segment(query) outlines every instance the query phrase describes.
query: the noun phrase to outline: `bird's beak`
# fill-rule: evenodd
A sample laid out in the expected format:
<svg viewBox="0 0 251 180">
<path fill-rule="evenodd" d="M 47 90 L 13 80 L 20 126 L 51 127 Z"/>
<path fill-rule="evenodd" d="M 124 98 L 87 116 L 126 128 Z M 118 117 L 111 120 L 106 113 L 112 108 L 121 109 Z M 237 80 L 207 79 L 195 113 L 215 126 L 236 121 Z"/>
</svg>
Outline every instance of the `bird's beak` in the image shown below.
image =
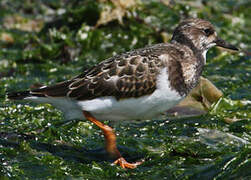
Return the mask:
<svg viewBox="0 0 251 180">
<path fill-rule="evenodd" d="M 237 50 L 239 49 L 234 46 L 228 43 L 222 39 L 218 37 L 216 41 L 215 40 L 216 46 L 217 46 L 232 50 L 239 51 Z"/>
</svg>

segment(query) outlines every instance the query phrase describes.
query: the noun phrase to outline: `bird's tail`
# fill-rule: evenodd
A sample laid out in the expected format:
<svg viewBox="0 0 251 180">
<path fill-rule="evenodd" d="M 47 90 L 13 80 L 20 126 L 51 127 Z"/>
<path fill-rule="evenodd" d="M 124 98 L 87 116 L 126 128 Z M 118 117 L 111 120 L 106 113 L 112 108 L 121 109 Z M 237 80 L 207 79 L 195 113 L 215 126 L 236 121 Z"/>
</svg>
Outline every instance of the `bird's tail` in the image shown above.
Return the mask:
<svg viewBox="0 0 251 180">
<path fill-rule="evenodd" d="M 22 91 L 18 92 L 14 92 L 8 93 L 7 94 L 8 99 L 13 100 L 23 100 L 24 98 L 32 96 L 33 95 L 29 92 L 31 91 Z"/>
</svg>

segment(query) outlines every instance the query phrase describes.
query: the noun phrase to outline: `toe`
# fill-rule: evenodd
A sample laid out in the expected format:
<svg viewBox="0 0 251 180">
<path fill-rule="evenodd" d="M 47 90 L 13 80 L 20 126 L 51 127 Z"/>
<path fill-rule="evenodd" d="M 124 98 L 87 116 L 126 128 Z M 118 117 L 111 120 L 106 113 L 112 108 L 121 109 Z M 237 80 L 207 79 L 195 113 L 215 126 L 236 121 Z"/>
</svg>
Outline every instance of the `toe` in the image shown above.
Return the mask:
<svg viewBox="0 0 251 180">
<path fill-rule="evenodd" d="M 113 162 L 113 164 L 115 164 L 119 165 L 123 168 L 126 169 L 124 168 L 133 169 L 137 167 L 137 166 L 143 163 L 143 161 L 134 163 L 130 163 L 126 161 L 123 157 L 120 157 L 120 158 Z"/>
</svg>

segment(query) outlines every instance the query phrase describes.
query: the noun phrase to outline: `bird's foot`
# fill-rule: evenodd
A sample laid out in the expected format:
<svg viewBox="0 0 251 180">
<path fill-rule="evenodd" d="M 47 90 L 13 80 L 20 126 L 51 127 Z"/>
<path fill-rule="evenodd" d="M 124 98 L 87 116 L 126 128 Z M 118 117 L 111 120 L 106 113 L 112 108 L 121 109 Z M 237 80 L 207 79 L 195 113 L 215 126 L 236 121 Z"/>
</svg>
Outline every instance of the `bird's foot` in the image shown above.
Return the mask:
<svg viewBox="0 0 251 180">
<path fill-rule="evenodd" d="M 132 169 L 133 169 L 137 167 L 137 166 L 142 164 L 144 162 L 142 161 L 134 163 L 129 163 L 122 157 L 120 157 L 120 158 L 113 162 L 113 164 L 120 165 L 122 168 L 127 169 L 125 168 Z"/>
</svg>

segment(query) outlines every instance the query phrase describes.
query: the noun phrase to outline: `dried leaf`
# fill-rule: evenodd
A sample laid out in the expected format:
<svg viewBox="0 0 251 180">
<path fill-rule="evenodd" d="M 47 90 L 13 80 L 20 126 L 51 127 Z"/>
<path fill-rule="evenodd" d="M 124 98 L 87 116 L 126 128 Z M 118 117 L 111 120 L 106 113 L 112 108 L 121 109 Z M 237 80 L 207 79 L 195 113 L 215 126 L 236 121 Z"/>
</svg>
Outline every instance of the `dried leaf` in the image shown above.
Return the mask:
<svg viewBox="0 0 251 180">
<path fill-rule="evenodd" d="M 138 5 L 140 1 L 138 0 L 134 1 L 136 0 L 110 0 L 114 6 L 114 7 L 111 6 L 107 4 L 108 5 L 104 5 L 103 9 L 100 15 L 100 17 L 96 25 L 96 27 L 106 24 L 114 20 L 118 20 L 120 24 L 123 24 L 123 18 L 126 14 L 127 11 L 132 8 L 137 6 Z M 99 0 L 102 2 L 106 2 L 109 0 Z"/>
<path fill-rule="evenodd" d="M 14 43 L 14 39 L 11 34 L 3 32 L 3 33 L 0 34 L 0 40 L 4 42 L 9 44 L 13 44 Z"/>
<path fill-rule="evenodd" d="M 23 31 L 34 32 L 32 31 L 38 32 L 42 29 L 43 25 L 43 21 L 42 20 L 38 20 L 28 19 L 23 17 L 19 15 L 9 15 L 4 18 L 3 23 L 4 27 L 8 29 L 18 29 Z"/>
</svg>

